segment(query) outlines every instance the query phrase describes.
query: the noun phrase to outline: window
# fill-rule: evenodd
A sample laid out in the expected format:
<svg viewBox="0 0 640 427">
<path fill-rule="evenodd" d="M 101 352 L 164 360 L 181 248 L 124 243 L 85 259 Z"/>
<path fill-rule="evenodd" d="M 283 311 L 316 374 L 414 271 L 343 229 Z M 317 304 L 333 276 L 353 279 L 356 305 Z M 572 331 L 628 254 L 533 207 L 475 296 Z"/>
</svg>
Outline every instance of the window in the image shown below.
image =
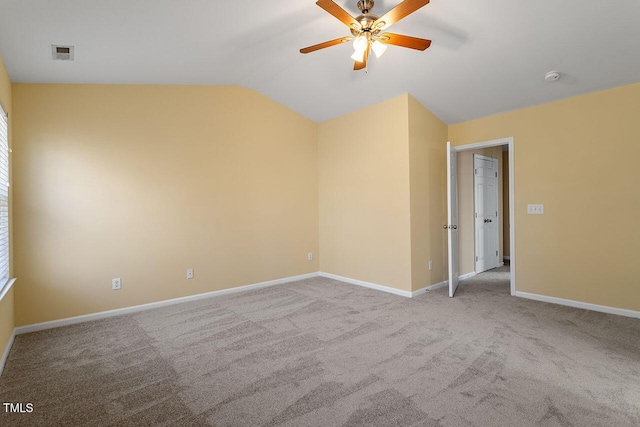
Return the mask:
<svg viewBox="0 0 640 427">
<path fill-rule="evenodd" d="M 9 233 L 9 156 L 10 150 L 8 144 L 8 120 L 7 115 L 0 105 L 0 293 L 4 294 L 10 285 Z"/>
</svg>

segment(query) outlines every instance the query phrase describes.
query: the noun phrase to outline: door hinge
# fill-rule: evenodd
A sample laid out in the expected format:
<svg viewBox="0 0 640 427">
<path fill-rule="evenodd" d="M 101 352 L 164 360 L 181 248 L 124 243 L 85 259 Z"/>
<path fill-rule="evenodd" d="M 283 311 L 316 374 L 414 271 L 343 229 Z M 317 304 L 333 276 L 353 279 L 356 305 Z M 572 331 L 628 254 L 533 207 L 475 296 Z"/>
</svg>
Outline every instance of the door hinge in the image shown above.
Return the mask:
<svg viewBox="0 0 640 427">
<path fill-rule="evenodd" d="M 475 218 L 479 217 L 478 216 L 477 211 L 475 214 Z"/>
<path fill-rule="evenodd" d="M 498 251 L 496 251 L 496 256 L 498 256 Z"/>
<path fill-rule="evenodd" d="M 497 170 L 495 173 L 495 176 L 497 179 L 498 175 Z"/>
<path fill-rule="evenodd" d="M 477 257 L 476 255 L 475 260 L 478 261 L 478 256 Z"/>
<path fill-rule="evenodd" d="M 477 174 L 477 169 L 478 168 L 474 169 L 474 174 Z"/>
</svg>

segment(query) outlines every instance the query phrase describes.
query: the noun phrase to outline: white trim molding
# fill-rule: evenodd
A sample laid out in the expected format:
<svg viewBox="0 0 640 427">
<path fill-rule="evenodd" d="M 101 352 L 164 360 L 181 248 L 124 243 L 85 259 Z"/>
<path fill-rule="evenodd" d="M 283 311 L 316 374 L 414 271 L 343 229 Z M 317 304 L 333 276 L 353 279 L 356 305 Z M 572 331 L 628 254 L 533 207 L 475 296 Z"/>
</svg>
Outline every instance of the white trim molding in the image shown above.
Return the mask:
<svg viewBox="0 0 640 427">
<path fill-rule="evenodd" d="M 83 315 L 16 327 L 13 332 L 12 337 L 5 351 L 7 356 L 12 344 L 14 336 L 29 333 L 101 319 L 158 308 L 181 303 L 241 292 L 317 277 L 324 277 L 405 297 L 411 298 L 442 287 L 448 286 L 448 280 L 411 292 L 337 275 L 321 272 L 315 272 L 306 274 L 226 289 L 161 301 L 145 304 Z M 470 277 L 476 273 L 470 273 L 460 278 Z"/>
<path fill-rule="evenodd" d="M 0 375 L 1 377 L 6 362 L 8 358 L 11 349 L 15 338 L 16 332 L 15 327 L 5 347 L 5 349 L 0 360 Z"/>
<path fill-rule="evenodd" d="M 565 299 L 530 293 L 517 291 L 514 296 L 528 299 L 555 304 L 605 313 L 629 317 L 636 318 L 640 318 L 640 311 L 636 311 L 632 310 L 600 305 L 578 301 Z"/>
<path fill-rule="evenodd" d="M 16 280 L 16 278 L 9 278 L 4 284 L 4 285 L 0 291 L 0 302 L 8 292 L 15 282 Z"/>
<path fill-rule="evenodd" d="M 448 285 L 448 280 L 443 281 L 420 289 L 416 291 L 413 291 L 411 297 L 414 297 L 443 287 L 447 287 Z"/>
<path fill-rule="evenodd" d="M 347 277 L 324 272 L 320 272 L 319 276 L 335 280 L 368 288 L 408 298 L 412 298 L 426 293 L 442 287 L 448 286 L 448 280 L 443 281 L 414 291 L 407 291 L 387 286 L 364 281 Z"/>
<path fill-rule="evenodd" d="M 315 272 L 306 274 L 279 279 L 253 284 L 215 291 L 183 297 L 134 306 L 83 315 L 40 323 L 17 327 L 13 331 L 17 335 L 50 329 L 84 322 L 102 319 L 166 306 L 224 295 L 262 288 L 317 277 L 319 273 Z"/>
<path fill-rule="evenodd" d="M 467 279 L 473 277 L 477 274 L 474 270 L 473 272 L 468 273 L 459 276 L 459 280 L 462 280 Z"/>
<path fill-rule="evenodd" d="M 413 296 L 412 292 L 377 284 L 360 280 L 323 272 L 319 272 L 319 276 L 352 284 L 385 292 L 409 298 Z"/>
</svg>

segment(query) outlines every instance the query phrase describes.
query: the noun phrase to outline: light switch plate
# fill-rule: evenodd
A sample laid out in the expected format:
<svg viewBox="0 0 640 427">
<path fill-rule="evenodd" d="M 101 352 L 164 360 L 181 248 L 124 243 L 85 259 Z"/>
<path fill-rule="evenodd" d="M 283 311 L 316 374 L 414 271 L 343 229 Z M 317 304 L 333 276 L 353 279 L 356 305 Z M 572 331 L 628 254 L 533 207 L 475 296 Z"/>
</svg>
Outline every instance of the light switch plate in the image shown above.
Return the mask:
<svg viewBox="0 0 640 427">
<path fill-rule="evenodd" d="M 538 215 L 544 214 L 544 205 L 542 204 L 528 204 L 527 207 L 527 213 L 530 214 L 540 214 Z"/>
</svg>

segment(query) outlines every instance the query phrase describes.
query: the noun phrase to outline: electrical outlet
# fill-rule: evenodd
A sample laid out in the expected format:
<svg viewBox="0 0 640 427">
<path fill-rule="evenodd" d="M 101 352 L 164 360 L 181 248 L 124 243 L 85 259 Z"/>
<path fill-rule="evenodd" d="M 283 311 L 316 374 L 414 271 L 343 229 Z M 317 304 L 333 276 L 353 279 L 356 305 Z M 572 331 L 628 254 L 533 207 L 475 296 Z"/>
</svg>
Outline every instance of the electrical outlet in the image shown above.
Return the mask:
<svg viewBox="0 0 640 427">
<path fill-rule="evenodd" d="M 312 253 L 308 253 L 308 261 L 312 261 L 313 259 L 313 255 Z"/>
<path fill-rule="evenodd" d="M 430 259 L 428 266 L 429 266 L 429 270 L 432 270 L 433 268 L 433 264 L 431 260 Z"/>
<path fill-rule="evenodd" d="M 120 290 L 121 288 L 121 278 L 113 278 L 112 281 L 112 290 Z"/>
<path fill-rule="evenodd" d="M 187 279 L 193 279 L 194 277 L 194 273 L 193 269 L 187 269 Z"/>
</svg>

